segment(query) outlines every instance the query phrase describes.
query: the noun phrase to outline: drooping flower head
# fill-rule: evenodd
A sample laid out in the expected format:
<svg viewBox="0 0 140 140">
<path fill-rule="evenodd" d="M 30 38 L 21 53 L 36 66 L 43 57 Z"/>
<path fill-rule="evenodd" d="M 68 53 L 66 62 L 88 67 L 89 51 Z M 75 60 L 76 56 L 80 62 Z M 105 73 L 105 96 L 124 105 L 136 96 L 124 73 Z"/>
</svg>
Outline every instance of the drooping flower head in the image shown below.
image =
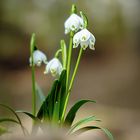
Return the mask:
<svg viewBox="0 0 140 140">
<path fill-rule="evenodd" d="M 84 50 L 89 46 L 90 49 L 95 50 L 95 46 L 94 48 L 95 42 L 95 38 L 93 34 L 91 33 L 86 29 L 82 29 L 82 30 L 76 33 L 73 38 L 73 48 L 74 48 L 78 47 L 79 43 L 83 49 Z"/>
<path fill-rule="evenodd" d="M 44 71 L 45 74 L 50 73 L 53 75 L 51 76 L 56 76 L 61 74 L 63 67 L 62 69 L 62 65 L 60 61 L 58 60 L 60 59 L 54 58 L 51 60 L 50 60 L 46 66 L 45 73 Z"/>
<path fill-rule="evenodd" d="M 74 14 L 71 14 L 69 18 L 65 21 L 64 25 L 65 29 L 65 34 L 67 34 L 71 31 L 74 31 L 75 32 L 79 30 L 79 29 L 83 29 L 84 25 L 83 19 L 79 16 L 78 15 L 73 13 Z"/>
<path fill-rule="evenodd" d="M 33 53 L 33 61 L 34 65 L 41 66 L 42 62 L 45 64 L 47 64 L 47 58 L 45 54 L 43 52 L 39 50 L 35 50 Z M 29 62 L 32 67 L 32 59 L 30 55 Z"/>
</svg>

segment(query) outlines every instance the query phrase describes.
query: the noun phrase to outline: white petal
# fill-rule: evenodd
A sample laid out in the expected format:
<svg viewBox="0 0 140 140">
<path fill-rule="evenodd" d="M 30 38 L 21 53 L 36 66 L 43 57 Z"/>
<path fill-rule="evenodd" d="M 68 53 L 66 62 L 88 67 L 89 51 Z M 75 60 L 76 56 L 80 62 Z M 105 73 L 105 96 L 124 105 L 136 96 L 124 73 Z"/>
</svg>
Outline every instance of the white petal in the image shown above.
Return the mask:
<svg viewBox="0 0 140 140">
<path fill-rule="evenodd" d="M 82 50 L 86 50 L 87 46 L 88 48 L 89 42 L 90 41 L 84 41 L 86 42 L 81 42 L 81 47 L 84 49 Z"/>
<path fill-rule="evenodd" d="M 63 69 L 62 64 L 60 63 L 58 71 L 58 72 L 60 76 Z"/>
<path fill-rule="evenodd" d="M 46 74 L 50 72 L 50 67 L 52 62 L 50 60 L 49 62 L 46 66 L 44 74 Z"/>
<path fill-rule="evenodd" d="M 65 34 L 69 33 L 71 29 L 71 31 L 76 31 L 80 29 L 81 27 L 82 22 L 82 18 L 75 14 L 73 14 L 65 21 L 64 25 L 65 29 Z"/>
<path fill-rule="evenodd" d="M 72 20 L 70 24 L 70 29 L 73 31 L 77 31 L 80 27 L 79 21 L 73 20 Z"/>
<path fill-rule="evenodd" d="M 90 44 L 89 47 L 90 49 L 95 50 L 94 44 Z"/>
<path fill-rule="evenodd" d="M 46 67 L 46 69 L 44 73 L 51 73 L 53 77 L 54 76 L 55 76 L 60 74 L 62 70 L 62 65 L 58 59 L 56 58 L 54 58 L 50 61 L 49 62 Z"/>
<path fill-rule="evenodd" d="M 42 62 L 46 63 L 47 62 L 47 58 L 45 54 L 42 52 L 38 50 L 35 50 L 33 53 L 33 59 L 34 65 L 40 66 Z M 30 56 L 29 61 L 31 66 L 32 64 L 32 60 Z"/>
<path fill-rule="evenodd" d="M 96 39 L 95 38 L 93 34 L 91 34 L 90 41 L 90 43 L 89 48 L 93 50 L 95 50 L 95 47 L 94 47 Z"/>
<path fill-rule="evenodd" d="M 84 22 L 82 18 L 79 19 L 80 23 L 80 29 L 83 29 L 84 27 Z"/>
<path fill-rule="evenodd" d="M 80 39 L 81 43 L 83 40 L 84 42 L 88 40 L 90 38 L 91 34 L 87 29 L 84 29 L 80 31 L 81 33 Z"/>
<path fill-rule="evenodd" d="M 67 34 L 71 31 L 70 30 L 69 28 L 65 28 L 65 34 Z"/>
<path fill-rule="evenodd" d="M 73 48 L 79 47 L 78 46 L 80 42 L 80 36 L 81 36 L 80 32 L 79 32 L 75 34 L 73 38 Z"/>
<path fill-rule="evenodd" d="M 91 34 L 90 41 L 90 42 L 95 44 L 96 39 L 95 38 L 93 34 Z"/>
</svg>

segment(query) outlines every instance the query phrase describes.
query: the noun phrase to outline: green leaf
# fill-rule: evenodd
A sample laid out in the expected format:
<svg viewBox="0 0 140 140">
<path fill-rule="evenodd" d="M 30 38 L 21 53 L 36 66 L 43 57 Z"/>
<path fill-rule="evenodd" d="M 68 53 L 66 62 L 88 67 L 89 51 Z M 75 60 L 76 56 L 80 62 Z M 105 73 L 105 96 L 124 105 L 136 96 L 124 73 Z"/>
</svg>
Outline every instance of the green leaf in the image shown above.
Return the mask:
<svg viewBox="0 0 140 140">
<path fill-rule="evenodd" d="M 45 120 L 51 120 L 53 115 L 54 103 L 55 105 L 56 99 L 56 95 L 58 87 L 58 85 L 59 81 L 57 80 L 55 80 L 52 86 L 51 90 L 45 100 L 42 104 L 37 114 L 37 118 L 41 119 L 40 120 L 44 119 Z"/>
<path fill-rule="evenodd" d="M 49 102 L 49 95 L 50 97 L 49 93 L 45 100 L 42 104 L 37 114 L 37 118 L 39 118 L 41 120 L 49 120 L 50 119 L 49 114 L 49 106 L 48 108 Z"/>
<path fill-rule="evenodd" d="M 66 86 L 67 72 L 66 70 L 63 70 L 60 77 L 59 81 L 60 85 L 60 89 L 58 94 L 59 96 L 58 102 L 60 102 L 60 106 L 59 117 L 61 120 L 63 110 L 64 108 L 65 101 L 66 99 L 66 94 L 67 96 L 66 91 Z"/>
<path fill-rule="evenodd" d="M 90 117 L 85 118 L 79 121 L 73 125 L 70 129 L 68 133 L 70 134 L 70 133 L 74 132 L 74 130 L 80 127 L 80 126 L 85 124 L 86 123 L 93 121 L 101 121 L 99 120 L 94 116 L 90 116 Z"/>
<path fill-rule="evenodd" d="M 46 99 L 43 103 L 39 110 L 38 114 L 37 112 L 37 117 L 42 120 L 43 118 L 45 119 L 49 119 L 51 121 L 54 117 L 55 116 L 56 118 L 56 112 L 54 115 L 54 110 L 57 108 L 58 111 L 57 112 L 58 118 L 59 116 L 58 121 L 61 116 L 64 104 L 64 102 L 66 95 L 66 70 L 63 70 L 60 76 L 59 80 L 55 80 L 51 89 Z"/>
<path fill-rule="evenodd" d="M 0 123 L 5 122 L 13 122 L 19 124 L 21 124 L 19 122 L 13 119 L 9 118 L 0 118 Z"/>
<path fill-rule="evenodd" d="M 48 105 L 49 109 L 49 113 L 50 119 L 52 119 L 54 107 L 57 100 L 58 93 L 59 89 L 59 81 L 57 80 L 55 80 L 52 88 L 50 93 L 49 100 L 49 104 Z"/>
<path fill-rule="evenodd" d="M 75 117 L 77 112 L 81 106 L 88 102 L 91 102 L 96 103 L 96 101 L 92 100 L 82 100 L 78 101 L 78 102 L 73 105 L 75 106 L 72 106 L 72 107 L 68 113 L 65 120 L 65 124 L 69 126 L 71 126 Z"/>
<path fill-rule="evenodd" d="M 101 130 L 108 136 L 110 140 L 114 140 L 114 138 L 110 131 L 108 129 L 100 127 Z"/>
<path fill-rule="evenodd" d="M 95 129 L 100 129 L 101 130 L 108 136 L 109 140 L 114 140 L 114 138 L 110 131 L 108 129 L 96 126 L 88 126 L 81 128 L 77 130 L 74 132 L 73 133 L 73 134 L 78 135 L 84 132 Z"/>
<path fill-rule="evenodd" d="M 6 105 L 2 104 L 0 104 L 0 106 L 1 106 L 7 109 L 14 114 L 21 125 L 22 125 L 21 121 L 19 117 L 15 111 L 10 107 Z"/>
<path fill-rule="evenodd" d="M 43 92 L 37 83 L 36 84 L 35 88 L 36 86 L 36 101 L 37 109 L 39 109 L 44 101 L 45 101 L 46 98 L 44 94 L 43 93 Z"/>
<path fill-rule="evenodd" d="M 25 136 L 26 134 L 25 129 L 18 115 L 15 111 L 16 110 L 14 110 L 10 107 L 6 105 L 2 104 L 0 104 L 0 106 L 1 106 L 7 109 L 14 114 L 18 121 L 17 122 L 19 123 L 24 134 Z"/>
<path fill-rule="evenodd" d="M 30 113 L 26 111 L 18 110 L 15 112 L 19 113 L 23 113 L 31 118 L 31 119 L 36 120 L 37 120 L 37 117 L 36 117 Z"/>
<path fill-rule="evenodd" d="M 52 120 L 54 123 L 58 123 L 59 119 L 59 104 L 60 103 L 56 102 L 54 107 Z"/>
</svg>

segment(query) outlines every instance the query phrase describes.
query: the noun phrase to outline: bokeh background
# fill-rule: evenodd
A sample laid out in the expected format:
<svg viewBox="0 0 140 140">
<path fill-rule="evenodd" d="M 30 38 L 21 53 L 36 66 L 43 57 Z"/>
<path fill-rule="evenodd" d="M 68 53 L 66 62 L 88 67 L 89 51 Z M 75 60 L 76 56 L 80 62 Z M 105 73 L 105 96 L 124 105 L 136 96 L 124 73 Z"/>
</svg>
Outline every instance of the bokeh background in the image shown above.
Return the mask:
<svg viewBox="0 0 140 140">
<path fill-rule="evenodd" d="M 31 70 L 28 63 L 29 55 L 29 44 L 32 31 L 36 33 L 38 47 L 47 54 L 48 59 L 52 58 L 60 43 L 60 39 L 65 39 L 67 42 L 69 37 L 64 35 L 64 22 L 68 17 L 71 5 L 73 3 L 77 4 L 78 9 L 85 12 L 89 20 L 89 30 L 96 36 L 96 51 L 86 50 L 83 55 L 71 97 L 70 102 L 72 104 L 77 100 L 82 98 L 95 99 L 98 103 L 93 105 L 94 104 L 85 105 L 83 109 L 81 109 L 77 116 L 79 117 L 83 117 L 94 114 L 103 121 L 100 125 L 110 129 L 117 140 L 136 140 L 140 139 L 140 42 L 139 38 L 140 34 L 140 11 L 140 0 L 59 0 L 0 0 L 0 102 L 11 106 L 16 109 L 21 109 L 31 111 Z M 43 72 L 45 66 L 36 69 L 36 80 L 46 94 L 49 89 L 53 79 L 50 75 L 44 76 Z M 6 116 L 7 112 L 0 108 L 0 116 Z M 75 49 L 73 55 L 73 59 L 75 62 L 78 49 Z M 94 135 L 95 139 L 99 139 L 99 135 Z"/>
</svg>

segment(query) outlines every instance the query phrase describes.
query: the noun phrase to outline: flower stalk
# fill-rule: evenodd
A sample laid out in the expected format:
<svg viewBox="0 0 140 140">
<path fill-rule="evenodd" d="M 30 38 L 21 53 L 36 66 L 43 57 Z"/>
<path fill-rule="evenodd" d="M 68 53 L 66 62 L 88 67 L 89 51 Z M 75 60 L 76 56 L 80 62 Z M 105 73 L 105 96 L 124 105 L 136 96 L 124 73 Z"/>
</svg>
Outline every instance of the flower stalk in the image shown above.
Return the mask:
<svg viewBox="0 0 140 140">
<path fill-rule="evenodd" d="M 34 60 L 33 55 L 35 44 L 35 34 L 33 33 L 31 38 L 30 45 L 30 53 L 31 59 L 32 61 L 31 62 L 32 66 L 31 64 L 32 76 L 32 113 L 35 117 L 36 113 L 36 94 L 35 79 L 35 71 Z"/>
<path fill-rule="evenodd" d="M 81 58 L 83 52 L 83 48 L 80 48 L 79 54 L 77 59 L 76 63 L 72 77 L 70 82 L 68 94 L 69 95 L 71 91 L 74 81 L 78 68 Z"/>
</svg>

